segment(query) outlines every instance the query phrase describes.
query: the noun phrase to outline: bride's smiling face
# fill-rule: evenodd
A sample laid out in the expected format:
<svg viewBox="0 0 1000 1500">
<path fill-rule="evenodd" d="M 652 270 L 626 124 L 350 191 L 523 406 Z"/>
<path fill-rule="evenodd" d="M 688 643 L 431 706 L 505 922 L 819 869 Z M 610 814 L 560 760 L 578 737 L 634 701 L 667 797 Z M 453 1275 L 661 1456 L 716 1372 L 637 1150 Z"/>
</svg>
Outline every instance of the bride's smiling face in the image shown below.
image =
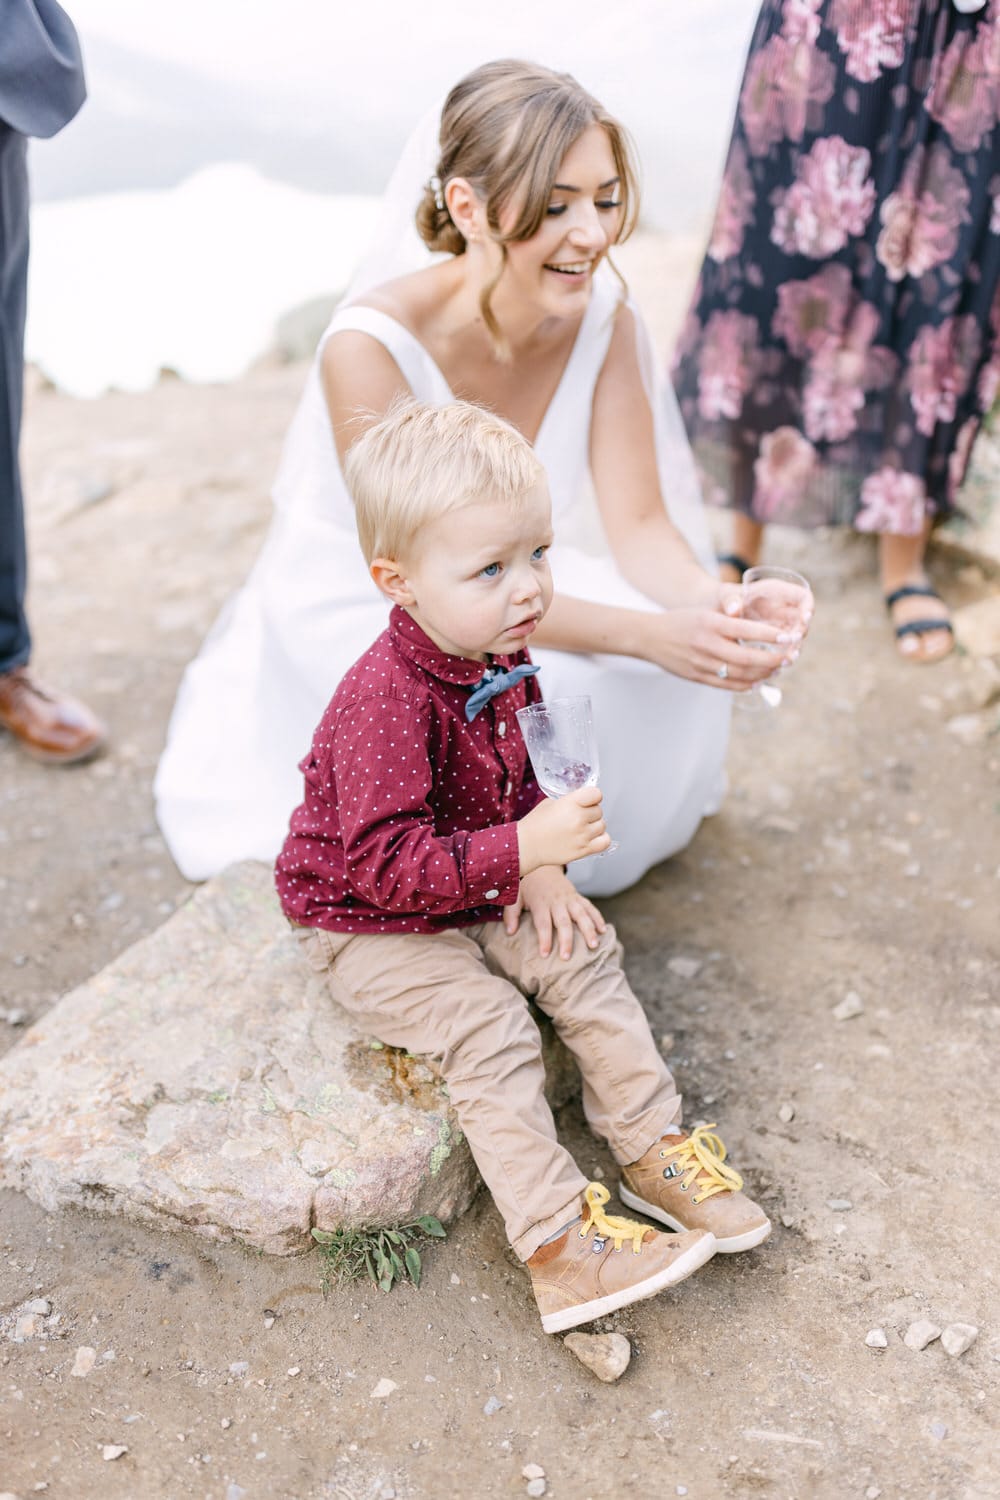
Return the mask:
<svg viewBox="0 0 1000 1500">
<path fill-rule="evenodd" d="M 542 312 L 564 317 L 580 310 L 589 298 L 593 273 L 622 230 L 622 187 L 607 133 L 599 123 L 588 126 L 567 151 L 560 164 L 540 229 L 529 239 L 507 242 L 505 267 L 497 288 L 496 299 L 536 303 Z M 513 203 L 500 219 L 501 231 L 516 222 L 519 205 Z M 483 244 L 494 265 L 501 249 L 488 239 Z"/>
</svg>

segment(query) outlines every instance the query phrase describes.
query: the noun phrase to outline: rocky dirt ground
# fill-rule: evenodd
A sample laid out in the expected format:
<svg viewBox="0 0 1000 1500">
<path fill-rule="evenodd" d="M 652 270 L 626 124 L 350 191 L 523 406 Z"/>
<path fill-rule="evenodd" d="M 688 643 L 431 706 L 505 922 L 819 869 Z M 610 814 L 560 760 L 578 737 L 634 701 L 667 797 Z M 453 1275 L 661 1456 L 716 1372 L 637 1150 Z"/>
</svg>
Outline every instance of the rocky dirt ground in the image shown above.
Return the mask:
<svg viewBox="0 0 1000 1500">
<path fill-rule="evenodd" d="M 872 548 L 858 539 L 783 536 L 771 551 L 811 576 L 819 603 L 813 632 L 778 713 L 735 713 L 729 800 L 684 853 L 607 907 L 626 941 L 630 971 L 687 1097 L 689 1117 L 719 1121 L 734 1158 L 776 1222 L 771 1242 L 747 1256 L 719 1257 L 678 1290 L 604 1321 L 632 1341 L 632 1363 L 617 1385 L 600 1385 L 557 1339 L 542 1335 L 529 1291 L 485 1194 L 427 1257 L 424 1286 L 382 1294 L 364 1285 L 322 1294 L 317 1259 L 276 1260 L 83 1213 L 48 1216 L 15 1192 L 0 1192 L 0 1492 L 104 1500 L 463 1500 L 539 1493 L 536 1465 L 553 1500 L 610 1500 L 614 1496 L 992 1500 L 1000 1491 L 996 1407 L 1000 1375 L 995 1057 L 1000 1036 L 1000 717 L 988 664 L 961 653 L 930 669 L 899 661 L 877 595 Z M 17 1045 L 33 1019 L 189 897 L 155 826 L 149 788 L 179 675 L 227 592 L 243 577 L 268 521 L 267 488 L 304 369 L 264 365 L 231 388 L 195 389 L 167 379 L 149 394 L 82 403 L 36 388 L 29 399 L 25 456 L 32 503 L 33 612 L 38 669 L 87 697 L 113 725 L 110 751 L 87 768 L 43 770 L 0 741 L 0 1048 Z M 989 569 L 939 553 L 934 576 L 956 607 L 996 592 Z M 918 1319 L 979 1327 L 966 1354 L 906 1347 L 901 1335 Z M 570 1104 L 559 1123 L 585 1170 L 614 1184 L 613 1163 Z"/>
</svg>

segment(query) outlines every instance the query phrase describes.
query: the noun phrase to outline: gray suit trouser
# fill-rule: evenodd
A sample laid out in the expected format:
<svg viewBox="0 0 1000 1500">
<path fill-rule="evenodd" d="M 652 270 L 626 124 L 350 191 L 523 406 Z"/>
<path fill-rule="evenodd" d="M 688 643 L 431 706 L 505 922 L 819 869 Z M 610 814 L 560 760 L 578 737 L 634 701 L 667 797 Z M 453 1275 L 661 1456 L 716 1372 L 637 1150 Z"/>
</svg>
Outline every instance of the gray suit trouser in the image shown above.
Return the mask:
<svg viewBox="0 0 1000 1500">
<path fill-rule="evenodd" d="M 23 343 L 25 322 L 29 233 L 29 199 L 26 162 L 27 138 L 0 122 L 0 672 L 25 663 L 30 655 L 30 636 L 24 609 L 26 582 L 25 528 L 18 453 L 23 397 Z"/>
</svg>

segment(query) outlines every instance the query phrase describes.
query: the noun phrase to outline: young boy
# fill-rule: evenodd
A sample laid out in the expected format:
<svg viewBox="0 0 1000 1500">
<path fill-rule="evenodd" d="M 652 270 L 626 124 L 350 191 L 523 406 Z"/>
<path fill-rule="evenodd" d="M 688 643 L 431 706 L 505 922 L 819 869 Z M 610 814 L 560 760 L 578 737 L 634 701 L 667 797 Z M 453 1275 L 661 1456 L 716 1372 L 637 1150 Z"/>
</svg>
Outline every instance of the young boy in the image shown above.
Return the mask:
<svg viewBox="0 0 1000 1500">
<path fill-rule="evenodd" d="M 337 1002 L 382 1043 L 436 1058 L 473 1155 L 503 1217 L 510 1244 L 527 1267 L 546 1332 L 570 1329 L 684 1279 L 717 1252 L 747 1249 L 767 1238 L 769 1219 L 740 1190 L 743 1180 L 724 1163 L 725 1147 L 706 1127 L 687 1134 L 680 1129 L 681 1101 L 625 976 L 614 931 L 569 882 L 563 866 L 609 847 L 596 787 L 547 800 L 534 781 L 514 713 L 541 696 L 524 646 L 550 603 L 550 504 L 543 471 L 529 444 L 508 423 L 464 402 L 435 409 L 409 402 L 398 405 L 354 444 L 346 464 L 363 549 L 376 584 L 394 605 L 388 628 L 339 683 L 304 762 L 305 792 L 275 869 L 281 904 Z M 667 1234 L 604 1212 L 608 1190 L 586 1179 L 559 1143 L 544 1095 L 540 1040 L 525 997 L 547 1013 L 581 1069 L 585 1115 L 623 1167 L 622 1200 L 680 1232 Z"/>
</svg>

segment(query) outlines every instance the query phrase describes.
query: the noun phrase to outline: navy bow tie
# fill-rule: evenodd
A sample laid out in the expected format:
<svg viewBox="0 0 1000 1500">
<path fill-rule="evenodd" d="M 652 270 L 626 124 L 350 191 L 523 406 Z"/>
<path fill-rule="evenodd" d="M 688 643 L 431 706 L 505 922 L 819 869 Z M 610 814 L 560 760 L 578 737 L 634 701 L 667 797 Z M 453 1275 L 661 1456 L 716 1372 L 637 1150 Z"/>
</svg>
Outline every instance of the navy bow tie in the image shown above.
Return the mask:
<svg viewBox="0 0 1000 1500">
<path fill-rule="evenodd" d="M 540 669 L 538 665 L 521 664 L 509 670 L 498 668 L 490 668 L 477 685 L 473 687 L 465 706 L 466 719 L 471 722 L 493 697 L 514 686 L 526 677 L 536 674 Z"/>
</svg>

